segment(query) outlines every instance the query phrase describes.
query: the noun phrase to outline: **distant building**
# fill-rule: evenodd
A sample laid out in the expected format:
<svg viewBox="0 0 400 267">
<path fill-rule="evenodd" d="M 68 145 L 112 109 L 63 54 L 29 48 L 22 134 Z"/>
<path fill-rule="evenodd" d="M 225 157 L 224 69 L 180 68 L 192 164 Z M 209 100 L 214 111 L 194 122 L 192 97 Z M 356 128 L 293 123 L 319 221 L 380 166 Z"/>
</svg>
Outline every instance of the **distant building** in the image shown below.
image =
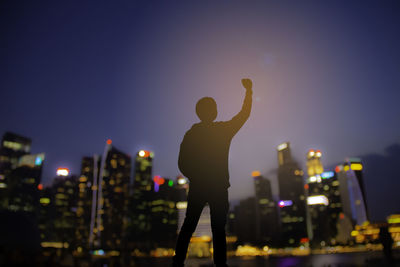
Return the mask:
<svg viewBox="0 0 400 267">
<path fill-rule="evenodd" d="M 19 161 L 22 156 L 30 153 L 31 145 L 31 139 L 10 132 L 6 132 L 3 136 L 1 143 L 0 150 L 0 181 L 4 180 L 5 176 L 18 166 Z"/>
<path fill-rule="evenodd" d="M 307 178 L 306 188 L 308 189 L 308 195 L 307 199 L 312 231 L 309 236 L 313 247 L 317 247 L 331 245 L 335 245 L 337 242 L 336 237 L 338 234 L 338 225 L 340 217 L 342 215 L 342 206 L 339 188 L 339 182 L 335 172 L 331 171 L 327 171 Z"/>
<path fill-rule="evenodd" d="M 55 225 L 53 220 L 56 216 L 55 212 L 55 208 L 54 195 L 51 187 L 46 187 L 39 191 L 39 205 L 40 205 L 38 217 L 38 225 L 40 233 L 41 242 L 52 242 L 56 240 L 56 236 Z"/>
<path fill-rule="evenodd" d="M 89 237 L 92 230 L 93 232 L 96 216 L 97 185 L 100 165 L 100 157 L 97 155 L 90 157 L 83 157 L 81 165 L 81 169 L 80 176 L 78 180 L 78 196 L 76 216 L 77 217 L 76 228 L 75 234 L 78 248 L 80 247 L 81 249 L 86 251 L 90 249 L 89 242 Z"/>
<path fill-rule="evenodd" d="M 151 225 L 152 229 L 151 234 L 151 239 L 156 247 L 169 248 L 174 248 L 177 234 L 178 220 L 178 210 L 176 206 L 176 184 L 174 180 L 165 178 L 158 176 L 154 176 L 153 180 L 155 189 L 151 205 Z"/>
<path fill-rule="evenodd" d="M 307 171 L 308 177 L 312 176 L 319 175 L 324 171 L 323 166 L 321 160 L 322 154 L 320 150 L 316 150 L 310 149 L 307 154 Z"/>
<path fill-rule="evenodd" d="M 127 218 L 128 222 L 127 235 L 127 239 L 130 240 L 130 247 L 148 251 L 152 248 L 152 242 L 151 238 L 152 224 L 151 211 L 154 194 L 154 183 L 152 178 L 153 152 L 145 150 L 140 150 L 136 155 L 135 162 L 135 166 L 133 178 L 133 186 L 131 189 L 132 193 L 129 199 L 128 207 L 128 214 Z"/>
<path fill-rule="evenodd" d="M 279 195 L 281 202 L 285 205 L 280 205 L 280 218 L 281 238 L 283 246 L 297 246 L 308 241 L 306 222 L 306 202 L 303 176 L 303 172 L 291 156 L 290 142 L 280 144 L 277 148 L 278 158 L 278 171 Z"/>
<path fill-rule="evenodd" d="M 258 229 L 259 221 L 255 219 L 257 218 L 257 199 L 254 197 L 250 197 L 245 199 L 241 200 L 239 204 L 235 206 L 234 211 L 234 227 L 233 227 L 239 243 L 244 244 L 246 243 L 257 244 L 259 240 L 257 227 Z"/>
<path fill-rule="evenodd" d="M 88 177 L 85 175 L 81 176 L 79 187 L 83 188 L 91 184 L 88 180 L 93 172 L 92 197 L 92 204 L 90 220 L 89 237 L 89 247 L 94 248 L 102 249 L 106 251 L 115 250 L 120 250 L 123 245 L 123 235 L 126 225 L 126 214 L 129 194 L 129 190 L 131 166 L 131 160 L 130 156 L 113 147 L 111 140 L 107 140 L 103 154 L 100 161 L 100 166 L 97 171 L 97 157 L 94 157 L 93 163 L 90 159 L 86 162 L 88 169 L 86 169 Z M 86 203 L 79 203 L 78 210 L 83 207 Z M 82 195 L 83 199 L 86 198 L 84 189 Z"/>
<path fill-rule="evenodd" d="M 0 148 L 0 207 L 14 211 L 21 211 L 29 213 L 30 216 L 36 220 L 39 206 L 39 189 L 42 189 L 41 180 L 42 168 L 45 156 L 44 153 L 36 154 L 30 154 L 31 139 L 8 132 L 4 134 Z"/>
<path fill-rule="evenodd" d="M 278 221 L 277 206 L 272 197 L 272 192 L 271 185 L 270 181 L 266 178 L 262 177 L 259 172 L 253 172 L 252 176 L 253 176 L 255 192 L 256 200 L 256 221 L 257 242 L 261 245 L 270 245 L 275 244 L 278 237 Z"/>
<path fill-rule="evenodd" d="M 351 219 L 354 225 L 361 225 L 368 220 L 367 206 L 363 178 L 362 174 L 363 166 L 360 159 L 355 158 L 347 159 L 345 163 L 337 166 L 335 170 L 337 175 L 340 186 L 340 194 L 343 207 L 343 211 L 346 216 Z"/>
<path fill-rule="evenodd" d="M 78 178 L 74 175 L 70 175 L 68 170 L 63 167 L 64 172 L 58 172 L 58 174 L 53 181 L 51 186 L 52 200 L 49 204 L 50 206 L 45 206 L 49 209 L 51 207 L 55 210 L 49 214 L 55 216 L 47 219 L 53 222 L 54 226 L 54 233 L 52 242 L 66 243 L 69 248 L 74 249 L 77 247 L 75 234 L 77 223 L 76 210 L 77 212 L 78 188 Z M 42 196 L 41 201 L 43 206 L 45 200 Z"/>
</svg>

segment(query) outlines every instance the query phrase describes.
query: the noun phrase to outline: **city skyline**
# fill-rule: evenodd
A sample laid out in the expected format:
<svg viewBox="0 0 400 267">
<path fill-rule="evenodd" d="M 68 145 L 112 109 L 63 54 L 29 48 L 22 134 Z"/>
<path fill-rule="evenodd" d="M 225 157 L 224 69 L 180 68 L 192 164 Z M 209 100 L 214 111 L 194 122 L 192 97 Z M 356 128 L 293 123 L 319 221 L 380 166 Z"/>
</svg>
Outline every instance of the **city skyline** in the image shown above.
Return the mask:
<svg viewBox="0 0 400 267">
<path fill-rule="evenodd" d="M 0 133 L 11 131 L 33 139 L 32 153 L 46 152 L 46 158 L 42 178 L 47 185 L 54 178 L 56 168 L 62 166 L 70 168 L 73 173 L 79 173 L 81 157 L 101 154 L 106 139 L 112 139 L 117 148 L 133 155 L 142 148 L 155 152 L 154 173 L 168 178 L 178 175 L 177 160 L 179 145 L 184 133 L 197 119 L 193 107 L 199 98 L 208 95 L 216 99 L 219 110 L 218 120 L 230 119 L 239 109 L 244 92 L 240 86 L 240 78 L 248 76 L 254 80 L 254 110 L 248 122 L 232 143 L 230 158 L 231 184 L 231 198 L 237 200 L 250 195 L 253 188 L 251 172 L 257 169 L 274 181 L 277 163 L 275 148 L 280 143 L 290 141 L 293 146 L 293 155 L 304 171 L 307 151 L 311 148 L 320 149 L 324 155 L 323 164 L 328 167 L 343 162 L 346 157 L 384 155 L 384 149 L 390 145 L 400 143 L 399 109 L 396 102 L 400 95 L 397 73 L 400 61 L 398 29 L 400 19 L 397 15 L 399 3 L 368 3 L 364 5 L 331 3 L 310 5 L 271 3 L 232 4 L 218 3 L 172 5 L 148 3 L 137 3 L 114 5 L 100 4 L 93 9 L 91 5 L 82 3 L 80 9 L 69 3 L 53 3 L 48 6 L 30 3 L 21 9 L 17 3 L 5 2 L 0 18 L 5 44 L 0 50 L 0 69 L 4 75 L 0 81 L 2 99 Z M 393 172 L 384 172 L 384 177 L 375 171 L 365 176 L 367 197 L 377 201 L 377 205 L 370 207 L 372 217 L 383 219 L 383 212 L 374 213 L 382 204 L 395 197 L 393 188 L 400 186 Z"/>
</svg>

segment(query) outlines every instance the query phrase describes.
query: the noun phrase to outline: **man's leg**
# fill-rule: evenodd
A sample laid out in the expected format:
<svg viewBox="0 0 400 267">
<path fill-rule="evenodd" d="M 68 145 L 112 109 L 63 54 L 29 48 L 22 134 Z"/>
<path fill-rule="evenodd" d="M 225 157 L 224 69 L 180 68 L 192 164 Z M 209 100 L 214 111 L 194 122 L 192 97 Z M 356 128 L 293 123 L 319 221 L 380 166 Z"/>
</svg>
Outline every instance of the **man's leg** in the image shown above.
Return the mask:
<svg viewBox="0 0 400 267">
<path fill-rule="evenodd" d="M 228 210 L 229 208 L 228 193 L 227 189 L 223 189 L 213 193 L 209 201 L 211 217 L 211 222 L 213 238 L 214 262 L 216 266 L 226 266 L 227 256 L 226 238 L 225 227 Z"/>
<path fill-rule="evenodd" d="M 203 192 L 196 192 L 195 190 L 189 189 L 188 202 L 185 219 L 180 231 L 177 241 L 175 252 L 175 256 L 173 258 L 173 266 L 184 266 L 184 262 L 186 257 L 187 252 L 189 243 L 193 233 L 195 230 L 200 216 L 206 201 L 202 195 L 206 194 Z"/>
</svg>

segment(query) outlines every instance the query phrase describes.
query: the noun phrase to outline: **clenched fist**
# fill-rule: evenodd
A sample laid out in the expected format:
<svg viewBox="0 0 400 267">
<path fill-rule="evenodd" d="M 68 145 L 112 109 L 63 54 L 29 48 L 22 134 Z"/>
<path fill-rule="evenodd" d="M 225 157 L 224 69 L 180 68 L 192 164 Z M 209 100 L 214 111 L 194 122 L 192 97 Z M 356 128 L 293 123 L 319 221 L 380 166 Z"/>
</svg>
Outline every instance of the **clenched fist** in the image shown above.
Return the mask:
<svg viewBox="0 0 400 267">
<path fill-rule="evenodd" d="M 247 89 L 245 90 L 251 90 L 252 88 L 252 83 L 251 79 L 249 79 L 245 78 L 241 80 L 242 82 L 243 87 Z"/>
</svg>

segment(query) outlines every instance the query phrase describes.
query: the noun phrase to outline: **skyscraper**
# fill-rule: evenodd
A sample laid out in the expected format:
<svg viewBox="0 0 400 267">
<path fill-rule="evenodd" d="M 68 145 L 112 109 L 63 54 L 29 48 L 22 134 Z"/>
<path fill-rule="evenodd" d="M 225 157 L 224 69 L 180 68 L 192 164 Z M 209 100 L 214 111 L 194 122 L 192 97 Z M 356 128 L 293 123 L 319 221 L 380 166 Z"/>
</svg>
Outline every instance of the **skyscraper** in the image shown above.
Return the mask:
<svg viewBox="0 0 400 267">
<path fill-rule="evenodd" d="M 29 213 L 32 218 L 36 219 L 39 205 L 39 190 L 43 187 L 40 183 L 43 163 L 45 157 L 44 153 L 36 154 L 30 154 L 31 139 L 7 132 L 3 137 L 0 149 L 0 207 L 14 211 L 21 211 Z"/>
<path fill-rule="evenodd" d="M 53 181 L 51 188 L 53 197 L 54 217 L 49 219 L 53 220 L 55 235 L 54 233 L 52 242 L 58 242 L 67 243 L 69 248 L 75 249 L 76 247 L 75 237 L 77 204 L 78 194 L 78 180 L 76 176 L 70 174 L 68 169 L 64 168 L 59 168 L 57 171 L 57 176 Z"/>
<path fill-rule="evenodd" d="M 141 150 L 137 152 L 135 160 L 135 168 L 133 178 L 132 194 L 129 199 L 127 236 L 130 241 L 130 246 L 145 250 L 149 250 L 151 246 L 151 239 L 150 239 L 152 227 L 151 220 L 151 206 L 154 195 L 154 183 L 152 177 L 152 172 L 153 152 L 145 150 Z"/>
<path fill-rule="evenodd" d="M 322 154 L 320 150 L 316 150 L 310 149 L 307 154 L 307 171 L 308 177 L 318 175 L 322 173 L 324 171 L 323 166 L 321 160 Z"/>
<path fill-rule="evenodd" d="M 343 211 L 346 216 L 352 220 L 353 224 L 361 225 L 368 220 L 366 197 L 365 192 L 362 174 L 363 166 L 360 159 L 356 158 L 351 158 L 346 160 L 344 164 L 338 165 L 335 170 L 337 174 L 340 187 L 340 194 L 342 202 L 343 207 Z"/>
<path fill-rule="evenodd" d="M 173 180 L 156 175 L 153 178 L 155 189 L 153 193 L 153 197 L 151 203 L 151 225 L 152 229 L 151 234 L 151 239 L 156 247 L 169 248 L 174 248 L 177 233 L 178 219 L 178 211 L 176 205 L 176 185 Z"/>
<path fill-rule="evenodd" d="M 280 216 L 281 230 L 283 245 L 293 246 L 297 246 L 301 243 L 307 241 L 306 214 L 306 203 L 303 178 L 303 172 L 291 156 L 290 142 L 280 144 L 277 148 L 278 158 L 278 176 L 280 204 Z"/>
<path fill-rule="evenodd" d="M 90 157 L 85 157 L 82 159 L 80 176 L 78 180 L 78 196 L 76 216 L 77 216 L 76 230 L 75 235 L 76 235 L 77 247 L 79 247 L 83 250 L 87 250 L 90 249 L 89 244 L 89 233 L 94 230 L 95 216 L 96 203 L 97 197 L 97 186 L 98 176 L 100 165 L 100 157 L 97 155 Z M 91 212 L 93 207 L 93 213 Z"/>
<path fill-rule="evenodd" d="M 258 240 L 256 241 L 262 245 L 272 245 L 277 238 L 278 229 L 277 206 L 272 197 L 271 182 L 266 178 L 262 177 L 258 171 L 252 173 L 254 184 L 256 200 L 256 233 Z"/>
<path fill-rule="evenodd" d="M 100 163 L 100 167 L 98 173 L 98 179 L 95 174 L 92 187 L 93 191 L 90 229 L 89 232 L 89 245 L 106 250 L 121 250 L 122 244 L 123 232 L 126 226 L 125 219 L 127 209 L 131 167 L 131 160 L 130 156 L 113 147 L 110 139 L 108 139 Z M 96 160 L 94 160 L 94 165 Z"/>
<path fill-rule="evenodd" d="M 331 171 L 327 171 L 313 176 L 308 177 L 306 187 L 308 190 L 308 196 L 307 198 L 309 214 L 310 214 L 311 232 L 309 236 L 313 247 L 316 247 L 328 245 L 335 245 L 338 232 L 337 226 L 340 215 L 342 212 L 342 206 L 339 189 L 339 182 L 335 172 Z"/>
</svg>

